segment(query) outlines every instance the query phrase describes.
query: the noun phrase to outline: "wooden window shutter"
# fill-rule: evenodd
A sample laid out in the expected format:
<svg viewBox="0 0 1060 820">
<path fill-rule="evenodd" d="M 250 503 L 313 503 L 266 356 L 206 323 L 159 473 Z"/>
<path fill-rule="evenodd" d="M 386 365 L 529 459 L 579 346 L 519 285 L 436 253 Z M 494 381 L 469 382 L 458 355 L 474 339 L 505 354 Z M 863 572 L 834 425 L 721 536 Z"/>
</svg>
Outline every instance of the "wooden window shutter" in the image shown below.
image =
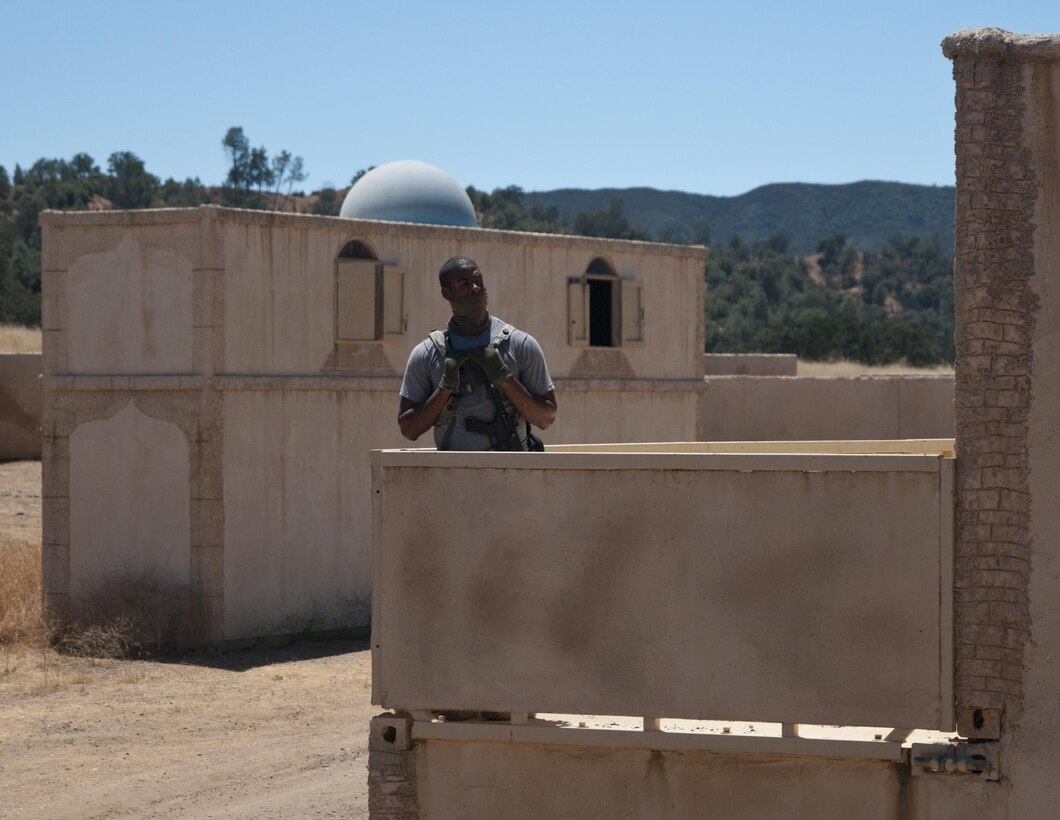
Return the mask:
<svg viewBox="0 0 1060 820">
<path fill-rule="evenodd" d="M 373 260 L 351 259 L 337 259 L 336 264 L 336 302 L 335 325 L 336 339 L 346 341 L 373 340 L 377 338 L 379 264 Z"/>
<path fill-rule="evenodd" d="M 587 286 L 584 277 L 569 277 L 567 288 L 568 324 L 568 343 L 573 346 L 588 346 L 588 300 L 586 292 Z"/>
<path fill-rule="evenodd" d="M 382 281 L 383 304 L 382 309 L 382 337 L 402 336 L 405 332 L 406 319 L 405 308 L 405 272 L 400 268 L 393 266 L 388 265 L 383 266 Z"/>
<path fill-rule="evenodd" d="M 621 289 L 622 319 L 621 323 L 623 344 L 635 344 L 644 342 L 644 311 L 642 282 L 627 280 L 622 280 Z"/>
</svg>

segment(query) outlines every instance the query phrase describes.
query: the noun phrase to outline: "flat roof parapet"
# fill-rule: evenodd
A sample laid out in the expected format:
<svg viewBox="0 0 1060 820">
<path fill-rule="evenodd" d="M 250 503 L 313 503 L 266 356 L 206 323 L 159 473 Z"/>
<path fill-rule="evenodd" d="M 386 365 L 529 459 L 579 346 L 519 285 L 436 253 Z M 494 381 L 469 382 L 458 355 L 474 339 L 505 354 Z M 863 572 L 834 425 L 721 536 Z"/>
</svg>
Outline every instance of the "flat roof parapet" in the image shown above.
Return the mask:
<svg viewBox="0 0 1060 820">
<path fill-rule="evenodd" d="M 552 234 L 375 220 L 352 219 L 331 216 L 233 208 L 211 205 L 201 205 L 196 207 L 125 210 L 75 211 L 44 210 L 40 215 L 41 225 L 59 227 L 76 226 L 151 225 L 199 222 L 203 219 L 275 227 L 339 229 L 346 233 L 366 233 L 398 235 L 402 237 L 443 237 L 479 241 L 587 249 L 598 253 L 602 247 L 628 253 L 663 254 L 673 257 L 707 259 L 708 251 L 705 246 L 674 244 L 560 234 Z"/>
<path fill-rule="evenodd" d="M 985 56 L 1002 57 L 1011 56 L 1027 61 L 1060 61 L 1060 34 L 1017 34 L 994 27 L 960 30 L 944 38 L 941 44 L 944 55 L 950 59 L 965 56 Z"/>
</svg>

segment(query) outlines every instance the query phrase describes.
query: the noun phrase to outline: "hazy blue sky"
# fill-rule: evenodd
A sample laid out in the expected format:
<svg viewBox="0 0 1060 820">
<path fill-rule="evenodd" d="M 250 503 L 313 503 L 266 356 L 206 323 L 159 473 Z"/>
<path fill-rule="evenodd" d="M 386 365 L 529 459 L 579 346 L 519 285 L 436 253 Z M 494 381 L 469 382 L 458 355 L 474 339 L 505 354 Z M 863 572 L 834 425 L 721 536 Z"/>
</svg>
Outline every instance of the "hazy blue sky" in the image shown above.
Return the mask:
<svg viewBox="0 0 1060 820">
<path fill-rule="evenodd" d="M 220 142 L 229 125 L 242 125 L 253 144 L 303 155 L 310 175 L 304 187 L 344 186 L 359 168 L 396 159 L 420 159 L 441 166 L 462 184 L 487 189 L 516 183 L 524 188 L 648 186 L 728 196 L 780 181 L 838 183 L 869 179 L 952 185 L 953 90 L 950 63 L 941 55 L 939 40 L 957 29 L 990 25 L 1028 34 L 1060 30 L 1057 1 L 895 0 L 888 2 L 639 2 L 356 2 L 88 2 L 0 0 L 4 76 L 0 93 L 0 163 L 7 167 L 86 151 L 101 164 L 116 150 L 132 150 L 158 175 L 220 183 L 226 168 Z"/>
</svg>

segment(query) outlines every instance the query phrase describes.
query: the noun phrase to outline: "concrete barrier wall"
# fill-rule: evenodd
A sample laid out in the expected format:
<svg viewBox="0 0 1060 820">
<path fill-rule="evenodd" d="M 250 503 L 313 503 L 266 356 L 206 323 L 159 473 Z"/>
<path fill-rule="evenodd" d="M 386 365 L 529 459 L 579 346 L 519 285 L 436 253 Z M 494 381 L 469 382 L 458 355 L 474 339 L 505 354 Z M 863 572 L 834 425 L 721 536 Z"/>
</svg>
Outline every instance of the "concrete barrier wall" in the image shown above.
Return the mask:
<svg viewBox="0 0 1060 820">
<path fill-rule="evenodd" d="M 797 356 L 793 354 L 704 354 L 704 374 L 708 376 L 714 375 L 721 376 L 737 375 L 758 376 L 797 376 Z"/>
<path fill-rule="evenodd" d="M 373 701 L 399 710 L 372 721 L 368 786 L 373 817 L 471 818 L 696 817 L 709 816 L 929 820 L 1004 816 L 1005 790 L 977 775 L 910 775 L 914 753 L 897 741 L 818 740 L 822 735 L 757 735 L 695 734 L 706 726 L 623 731 L 603 717 L 596 729 L 522 715 L 536 708 L 595 714 L 724 714 L 727 722 L 742 714 L 817 715 L 808 722 L 922 725 L 952 726 L 952 441 L 877 443 L 886 455 L 869 456 L 876 443 L 835 442 L 834 455 L 807 455 L 797 443 L 767 444 L 769 455 L 741 456 L 744 446 L 688 443 L 652 453 L 649 445 L 558 447 L 546 455 L 375 453 L 375 608 L 373 639 Z M 546 516 L 505 508 L 502 528 L 445 513 L 444 496 L 467 496 L 485 486 L 501 486 L 520 497 L 532 492 Z M 440 708 L 513 710 L 511 723 L 431 721 L 430 712 Z M 928 689 L 934 690 L 927 713 L 913 714 Z M 851 470 L 856 461 L 883 469 Z"/>
<path fill-rule="evenodd" d="M 953 436 L 953 376 L 886 376 L 853 378 L 720 376 L 707 378 L 701 423 L 701 439 L 709 441 L 765 440 L 769 441 L 849 439 L 853 440 L 946 438 Z"/>
<path fill-rule="evenodd" d="M 13 354 L 0 354 L 0 460 L 37 459 L 41 458 L 41 437 L 42 389 L 41 381 L 42 365 L 42 355 L 37 353 L 17 353 Z"/>
<path fill-rule="evenodd" d="M 387 451 L 374 454 L 373 702 L 397 709 L 456 709 L 654 716 L 948 729 L 952 724 L 949 612 L 952 460 L 933 454 L 752 454 L 596 452 L 536 454 Z M 472 514 L 452 499 L 481 498 L 488 488 L 502 488 L 505 498 L 533 499 L 533 503 L 499 503 Z"/>
<path fill-rule="evenodd" d="M 581 820 L 585 818 L 665 818 L 669 820 L 698 820 L 703 817 L 760 820 L 954 820 L 1006 817 L 1004 789 L 969 776 L 909 777 L 908 765 L 874 761 L 697 752 L 502 743 L 416 742 L 408 764 L 400 756 L 372 749 L 376 760 L 402 761 L 387 771 L 371 770 L 380 781 L 372 817 L 416 816 L 428 820 L 462 820 L 503 817 L 507 820 Z M 393 779 L 410 773 L 406 783 Z M 399 814 L 412 806 L 417 814 Z"/>
</svg>

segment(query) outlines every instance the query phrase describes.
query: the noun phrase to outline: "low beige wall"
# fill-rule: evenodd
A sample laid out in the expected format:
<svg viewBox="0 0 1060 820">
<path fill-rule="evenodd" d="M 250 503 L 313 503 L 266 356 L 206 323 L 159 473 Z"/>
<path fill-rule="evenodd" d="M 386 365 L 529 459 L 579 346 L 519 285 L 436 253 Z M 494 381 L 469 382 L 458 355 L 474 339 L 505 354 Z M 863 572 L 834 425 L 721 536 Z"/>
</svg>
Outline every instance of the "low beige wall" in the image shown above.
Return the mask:
<svg viewBox="0 0 1060 820">
<path fill-rule="evenodd" d="M 14 354 L 0 354 L 0 460 L 37 459 L 41 458 L 41 438 L 42 388 L 41 383 L 42 355 L 38 353 L 18 353 Z"/>
<path fill-rule="evenodd" d="M 896 439 L 946 438 L 953 436 L 953 376 L 881 376 L 852 378 L 715 376 L 707 378 L 702 420 L 702 439 L 708 441 L 775 440 Z"/>
<path fill-rule="evenodd" d="M 952 723 L 949 605 L 952 461 L 931 453 L 895 455 L 567 452 L 531 454 L 388 451 L 373 454 L 373 703 L 397 709 L 477 709 L 950 729 Z M 484 499 L 474 515 L 453 499 Z M 486 501 L 491 492 L 518 502 Z"/>
<path fill-rule="evenodd" d="M 764 820 L 954 820 L 1007 817 L 1004 789 L 971 776 L 949 775 L 910 777 L 907 765 L 863 760 L 836 760 L 787 757 L 551 746 L 547 745 L 430 741 L 416 744 L 404 771 L 415 772 L 412 785 L 390 782 L 378 792 L 381 805 L 375 805 L 372 817 L 407 816 L 396 813 L 414 806 L 422 820 L 477 820 L 486 818 L 572 820 L 584 818 L 649 818 L 691 820 L 707 817 Z"/>
<path fill-rule="evenodd" d="M 704 374 L 708 376 L 714 375 L 721 376 L 735 375 L 758 376 L 796 376 L 798 359 L 795 354 L 704 354 Z"/>
<path fill-rule="evenodd" d="M 695 440 L 698 436 L 697 419 L 703 395 L 702 380 L 608 380 L 556 379 L 556 391 L 559 410 L 554 425 L 547 430 L 536 432 L 546 445 L 559 444 Z M 427 436 L 423 441 L 428 445 L 434 444 Z"/>
</svg>

